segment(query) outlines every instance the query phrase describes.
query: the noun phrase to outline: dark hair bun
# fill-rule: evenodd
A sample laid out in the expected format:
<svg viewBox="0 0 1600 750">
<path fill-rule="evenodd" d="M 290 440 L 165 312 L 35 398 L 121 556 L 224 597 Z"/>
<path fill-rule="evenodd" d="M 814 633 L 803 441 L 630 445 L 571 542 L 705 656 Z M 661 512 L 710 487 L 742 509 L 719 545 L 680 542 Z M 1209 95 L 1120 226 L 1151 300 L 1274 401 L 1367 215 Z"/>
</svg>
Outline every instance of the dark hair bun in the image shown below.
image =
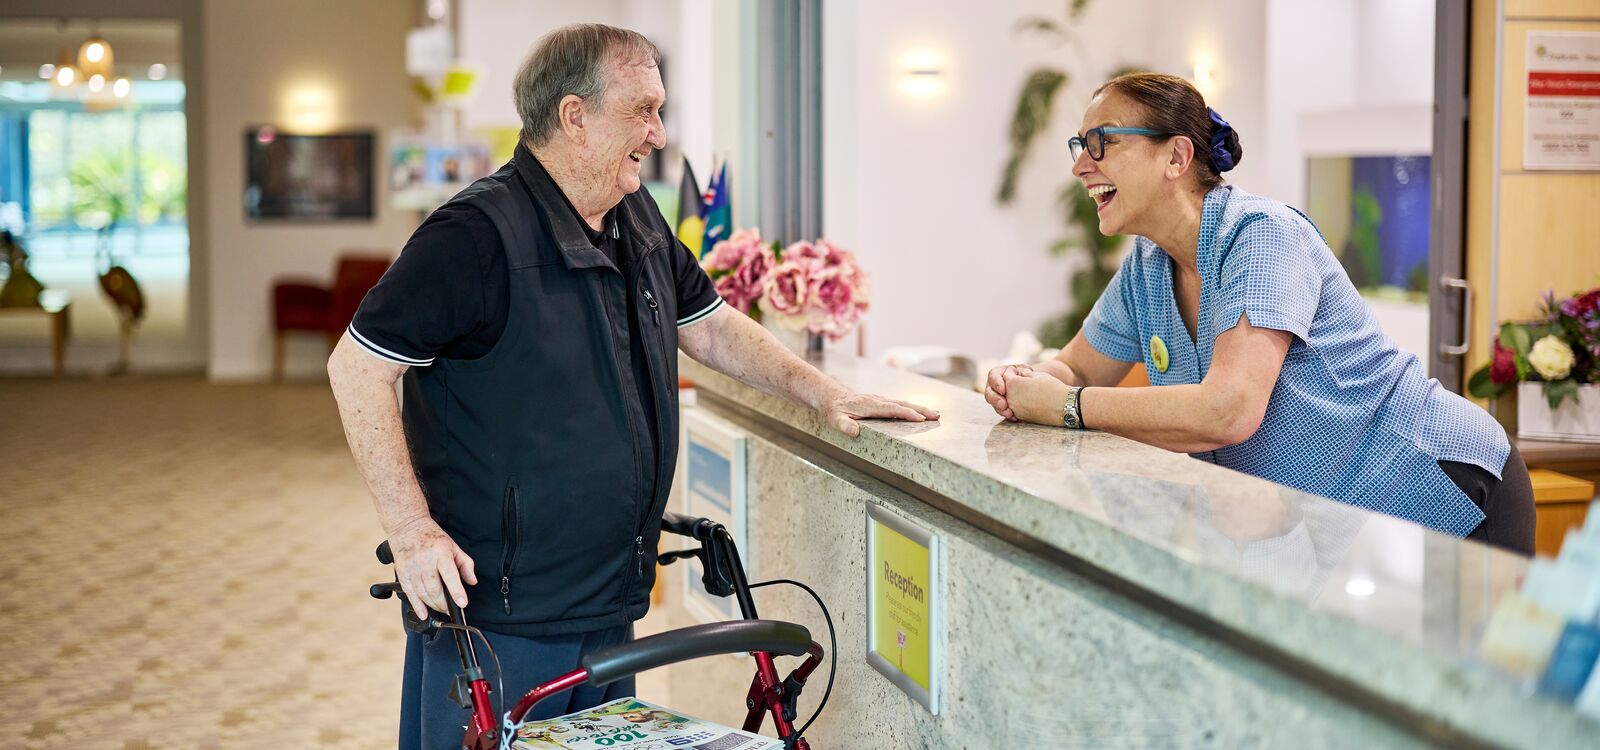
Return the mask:
<svg viewBox="0 0 1600 750">
<path fill-rule="evenodd" d="M 1243 152 L 1238 135 L 1236 130 L 1229 128 L 1222 145 L 1232 157 L 1233 167 L 1237 167 L 1242 160 Z"/>
</svg>

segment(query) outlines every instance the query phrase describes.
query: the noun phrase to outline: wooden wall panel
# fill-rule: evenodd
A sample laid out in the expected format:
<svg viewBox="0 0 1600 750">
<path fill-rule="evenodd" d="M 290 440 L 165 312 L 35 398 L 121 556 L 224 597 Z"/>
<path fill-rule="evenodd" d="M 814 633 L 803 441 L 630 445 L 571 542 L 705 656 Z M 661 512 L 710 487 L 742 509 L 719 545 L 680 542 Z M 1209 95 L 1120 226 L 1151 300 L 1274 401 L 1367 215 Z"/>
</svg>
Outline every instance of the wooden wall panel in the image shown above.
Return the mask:
<svg viewBox="0 0 1600 750">
<path fill-rule="evenodd" d="M 1600 0 L 1506 0 L 1506 14 L 1508 18 L 1593 18 L 1600 17 Z M 1491 9 L 1494 3 L 1489 2 Z"/>
<path fill-rule="evenodd" d="M 1600 174 L 1558 173 L 1523 173 L 1501 175 L 1501 218 L 1498 275 L 1499 315 L 1502 320 L 1524 319 L 1534 314 L 1544 291 L 1552 290 L 1559 296 L 1600 286 Z"/>
<path fill-rule="evenodd" d="M 1503 36 L 1503 62 L 1498 81 L 1495 72 L 1496 3 L 1482 0 L 1473 3 L 1472 20 L 1468 152 L 1467 249 L 1466 270 L 1475 298 L 1467 373 L 1477 369 L 1490 357 L 1489 345 L 1499 321 L 1527 318 L 1536 312 L 1541 294 L 1548 289 L 1562 295 L 1600 285 L 1600 172 L 1523 170 L 1523 148 L 1526 71 L 1526 38 L 1529 31 L 1600 31 L 1600 0 L 1507 0 Z M 1492 263 L 1493 188 L 1500 188 L 1498 264 Z M 1494 161 L 1495 87 L 1500 92 L 1500 163 Z M 1498 309 L 1490 309 L 1491 296 Z"/>
</svg>

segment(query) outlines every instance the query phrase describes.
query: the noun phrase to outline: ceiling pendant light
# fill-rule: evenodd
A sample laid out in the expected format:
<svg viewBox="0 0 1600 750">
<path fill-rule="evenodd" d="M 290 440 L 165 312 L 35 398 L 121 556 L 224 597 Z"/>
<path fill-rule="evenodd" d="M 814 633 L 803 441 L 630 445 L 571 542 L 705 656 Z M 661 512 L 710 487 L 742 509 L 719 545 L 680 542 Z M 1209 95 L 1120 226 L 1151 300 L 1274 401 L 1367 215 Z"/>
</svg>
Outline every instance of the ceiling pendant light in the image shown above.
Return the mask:
<svg viewBox="0 0 1600 750">
<path fill-rule="evenodd" d="M 131 90 L 131 82 L 129 78 L 125 77 L 119 77 L 112 83 L 112 91 L 114 96 L 119 99 L 127 98 Z"/>
<path fill-rule="evenodd" d="M 113 53 L 110 43 L 99 35 L 95 34 L 86 39 L 79 48 L 77 58 L 77 65 L 81 73 L 86 76 L 100 75 L 104 77 L 110 77 L 113 66 Z"/>
<path fill-rule="evenodd" d="M 83 81 L 79 70 L 73 63 L 70 51 L 64 49 L 60 54 L 52 74 L 52 82 L 56 89 L 67 89 Z"/>
</svg>

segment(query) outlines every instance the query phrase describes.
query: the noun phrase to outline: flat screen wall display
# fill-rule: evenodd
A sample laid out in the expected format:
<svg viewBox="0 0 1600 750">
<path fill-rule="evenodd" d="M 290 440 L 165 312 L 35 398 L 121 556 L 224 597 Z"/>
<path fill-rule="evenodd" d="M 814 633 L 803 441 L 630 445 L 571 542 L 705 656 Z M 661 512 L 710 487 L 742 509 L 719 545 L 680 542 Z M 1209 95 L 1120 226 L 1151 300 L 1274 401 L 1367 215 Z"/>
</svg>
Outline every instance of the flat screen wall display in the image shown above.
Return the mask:
<svg viewBox="0 0 1600 750">
<path fill-rule="evenodd" d="M 248 129 L 245 134 L 246 178 L 244 197 L 246 218 L 257 221 L 313 221 L 373 219 L 375 205 L 373 170 L 376 136 L 371 132 L 307 135 L 280 132 L 270 126 Z"/>
</svg>

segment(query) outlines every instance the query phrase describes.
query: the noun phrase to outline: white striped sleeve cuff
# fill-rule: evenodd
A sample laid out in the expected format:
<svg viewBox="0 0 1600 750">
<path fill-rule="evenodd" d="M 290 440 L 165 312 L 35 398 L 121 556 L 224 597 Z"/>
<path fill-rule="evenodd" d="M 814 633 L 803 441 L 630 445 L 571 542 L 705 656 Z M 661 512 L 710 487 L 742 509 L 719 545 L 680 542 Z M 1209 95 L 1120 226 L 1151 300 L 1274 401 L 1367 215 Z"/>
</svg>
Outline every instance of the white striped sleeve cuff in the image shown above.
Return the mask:
<svg viewBox="0 0 1600 750">
<path fill-rule="evenodd" d="M 353 340 L 371 355 L 379 359 L 393 364 L 410 367 L 422 367 L 434 364 L 435 358 L 420 359 L 404 356 L 377 345 L 359 333 L 352 325 L 347 330 Z"/>
<path fill-rule="evenodd" d="M 677 328 L 681 329 L 702 321 L 708 318 L 724 304 L 724 300 L 719 296 L 710 304 L 700 311 L 683 318 L 680 318 L 677 322 Z"/>
</svg>

